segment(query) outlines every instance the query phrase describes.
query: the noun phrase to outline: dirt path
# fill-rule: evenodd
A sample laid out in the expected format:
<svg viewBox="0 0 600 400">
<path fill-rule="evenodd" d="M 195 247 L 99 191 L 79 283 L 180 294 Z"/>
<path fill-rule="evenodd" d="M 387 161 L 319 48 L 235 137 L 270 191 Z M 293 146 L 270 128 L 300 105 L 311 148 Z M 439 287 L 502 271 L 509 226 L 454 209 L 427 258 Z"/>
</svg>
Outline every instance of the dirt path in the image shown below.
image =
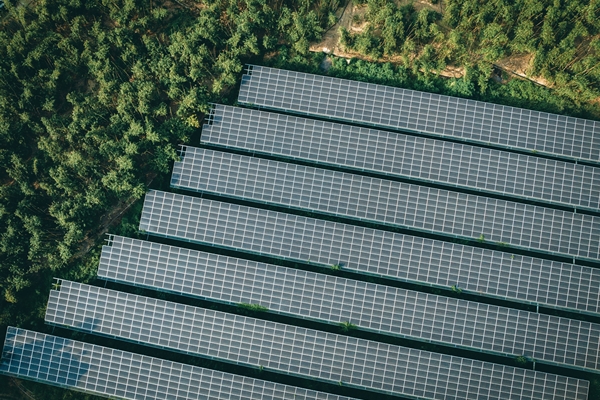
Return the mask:
<svg viewBox="0 0 600 400">
<path fill-rule="evenodd" d="M 336 12 L 336 17 L 338 18 L 338 22 L 327 31 L 325 32 L 321 41 L 310 46 L 310 51 L 317 52 L 323 52 L 329 54 L 339 55 L 342 51 L 339 45 L 340 34 L 339 32 L 341 27 L 349 29 L 352 22 L 353 8 L 352 1 L 348 0 L 346 6 Z"/>
<path fill-rule="evenodd" d="M 529 80 L 543 86 L 551 88 L 553 86 L 547 80 L 541 77 L 534 77 L 527 74 L 528 70 L 533 58 L 533 54 L 519 54 L 507 57 L 495 63 L 496 66 L 509 73 Z"/>
</svg>

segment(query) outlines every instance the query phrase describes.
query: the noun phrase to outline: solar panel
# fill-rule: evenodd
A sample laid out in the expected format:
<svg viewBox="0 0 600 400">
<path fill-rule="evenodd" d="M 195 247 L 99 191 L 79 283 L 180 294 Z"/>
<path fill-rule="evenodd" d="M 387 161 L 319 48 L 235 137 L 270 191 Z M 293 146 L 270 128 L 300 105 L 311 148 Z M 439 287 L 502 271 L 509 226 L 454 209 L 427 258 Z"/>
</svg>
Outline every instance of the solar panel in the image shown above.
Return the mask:
<svg viewBox="0 0 600 400">
<path fill-rule="evenodd" d="M 514 399 L 586 398 L 589 383 L 571 378 L 407 348 L 231 314 L 138 296 L 62 280 L 60 290 L 51 292 L 46 319 L 49 323 L 68 326 L 88 332 L 121 338 L 154 346 L 255 367 L 262 366 L 266 369 L 371 390 L 429 399 L 465 398 Z"/>
<path fill-rule="evenodd" d="M 315 120 L 223 105 L 215 105 L 211 111 L 210 124 L 204 125 L 201 138 L 204 143 L 258 153 L 280 156 L 327 165 L 338 166 L 396 177 L 406 177 L 422 181 L 439 183 L 486 192 L 581 208 L 600 209 L 600 169 L 584 165 L 434 139 Z"/>
<path fill-rule="evenodd" d="M 522 150 L 547 153 L 558 156 L 586 160 L 596 163 L 600 161 L 600 123 L 594 121 L 434 94 L 367 83 L 251 65 L 242 80 L 238 99 L 239 103 L 309 115 L 314 115 L 382 127 L 428 134 Z"/>
<path fill-rule="evenodd" d="M 350 322 L 360 328 L 430 342 L 436 342 L 509 356 L 527 355 L 539 361 L 593 370 L 600 369 L 598 349 L 600 341 L 600 325 L 562 318 L 369 283 L 203 252 L 117 236 L 110 236 L 110 245 L 103 247 L 98 274 L 102 279 L 231 303 L 259 304 L 272 312 L 332 323 Z"/>
<path fill-rule="evenodd" d="M 314 211 L 392 226 L 473 239 L 483 236 L 486 240 L 511 246 L 583 258 L 600 259 L 600 217 L 582 214 L 411 184 L 235 154 L 184 146 L 182 159 L 174 164 L 171 186 L 201 192 L 206 192 L 305 210 Z"/>
<path fill-rule="evenodd" d="M 596 269 L 423 238 L 255 208 L 151 190 L 146 196 L 139 229 L 150 234 L 222 247 L 325 266 L 343 264 L 344 270 L 447 288 L 456 284 L 465 291 L 593 313 L 598 313 L 600 305 L 600 272 Z"/>
<path fill-rule="evenodd" d="M 12 327 L 8 327 L 0 369 L 0 373 L 7 375 L 112 398 L 120 398 L 136 400 L 149 399 L 183 399 L 264 400 L 296 399 L 303 400 L 351 400 L 346 397 L 235 375 L 146 356 Z M 577 390 L 577 395 L 584 396 L 585 381 L 566 382 L 566 388 Z"/>
</svg>

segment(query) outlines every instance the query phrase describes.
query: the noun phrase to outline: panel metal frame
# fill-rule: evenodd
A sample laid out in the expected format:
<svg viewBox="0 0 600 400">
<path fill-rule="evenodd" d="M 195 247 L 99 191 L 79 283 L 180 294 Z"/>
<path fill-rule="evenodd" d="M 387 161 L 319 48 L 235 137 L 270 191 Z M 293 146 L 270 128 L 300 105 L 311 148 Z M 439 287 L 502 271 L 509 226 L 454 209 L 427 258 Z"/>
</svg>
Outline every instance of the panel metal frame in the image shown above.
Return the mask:
<svg viewBox="0 0 600 400">
<path fill-rule="evenodd" d="M 175 162 L 170 187 L 220 195 L 311 212 L 316 212 L 388 226 L 470 240 L 482 237 L 487 241 L 525 250 L 600 262 L 600 217 L 434 188 L 307 166 L 188 146 L 183 146 L 180 161 Z"/>
<path fill-rule="evenodd" d="M 261 380 L 155 358 L 13 327 L 8 327 L 0 368 L 1 374 L 110 398 L 121 398 L 133 400 L 158 399 L 264 400 L 296 399 L 301 400 L 352 400 L 347 397 Z"/>
<path fill-rule="evenodd" d="M 211 200 L 152 190 L 146 195 L 140 222 L 140 230 L 148 234 L 198 243 L 329 268 L 332 264 L 341 265 L 344 270 L 447 289 L 456 285 L 466 292 L 559 308 L 564 308 L 597 315 L 600 310 L 600 273 L 598 269 L 418 237 L 333 222 Z"/>
<path fill-rule="evenodd" d="M 600 211 L 600 168 L 459 143 L 298 117 L 244 108 L 215 104 L 209 114 L 208 123 L 203 126 L 201 140 L 203 144 L 221 148 L 241 150 L 257 154 L 274 155 L 288 159 L 376 174 L 385 177 L 400 178 L 467 189 L 485 194 L 508 196 L 519 199 L 596 212 Z"/>
<path fill-rule="evenodd" d="M 331 383 L 341 382 L 345 386 L 401 395 L 416 398 L 445 399 L 451 397 L 462 398 L 561 399 L 586 399 L 589 383 L 577 379 L 402 347 L 205 309 L 90 286 L 61 280 L 59 290 L 51 291 L 46 318 L 48 323 L 97 334 L 114 337 L 148 345 L 248 366 L 262 366 L 267 370 L 325 381 Z"/>
<path fill-rule="evenodd" d="M 417 340 L 441 344 L 510 357 L 527 356 L 541 362 L 597 372 L 600 368 L 600 325 L 591 323 L 485 304 L 359 281 L 231 257 L 112 235 L 102 250 L 98 274 L 101 279 L 231 304 L 259 304 L 274 313 L 334 324 L 350 321 L 359 329 Z"/>
<path fill-rule="evenodd" d="M 303 115 L 316 115 L 328 118 L 434 136 L 450 137 L 456 140 L 472 142 L 535 153 L 543 153 L 558 157 L 600 163 L 600 122 L 495 104 L 387 86 L 253 65 L 248 65 L 242 78 L 238 102 L 246 105 L 269 109 L 279 109 Z"/>
</svg>

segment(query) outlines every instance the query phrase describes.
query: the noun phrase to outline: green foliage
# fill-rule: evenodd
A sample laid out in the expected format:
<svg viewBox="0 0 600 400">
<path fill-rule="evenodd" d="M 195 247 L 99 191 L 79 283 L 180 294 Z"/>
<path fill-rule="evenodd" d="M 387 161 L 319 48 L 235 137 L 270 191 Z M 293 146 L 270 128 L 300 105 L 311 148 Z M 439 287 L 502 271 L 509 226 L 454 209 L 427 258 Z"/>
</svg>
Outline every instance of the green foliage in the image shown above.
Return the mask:
<svg viewBox="0 0 600 400">
<path fill-rule="evenodd" d="M 477 239 L 478 241 L 482 243 L 485 242 L 485 236 L 484 234 L 480 234 L 480 235 Z"/>
<path fill-rule="evenodd" d="M 353 324 L 348 321 L 346 321 L 339 324 L 340 327 L 343 332 L 349 332 L 349 331 L 357 329 L 357 326 Z"/>
<path fill-rule="evenodd" d="M 110 2 L 99 0 L 81 1 L 58 0 L 33 2 L 27 7 L 8 5 L 0 36 L 0 295 L 0 322 L 23 325 L 40 314 L 53 276 L 92 277 L 96 244 L 104 239 L 103 234 L 130 207 L 138 208 L 150 182 L 162 181 L 177 158 L 176 145 L 187 142 L 199 126 L 211 102 L 224 101 L 242 73 L 243 64 L 283 43 L 290 43 L 289 58 L 301 60 L 297 54 L 307 54 L 309 42 L 318 39 L 340 4 L 338 0 L 324 0 L 314 4 L 306 1 L 222 0 L 187 6 L 166 1 L 117 0 Z M 136 236 L 137 220 L 125 220 L 121 231 L 128 236 Z"/>
<path fill-rule="evenodd" d="M 342 269 L 345 265 L 346 264 L 339 262 L 341 263 L 336 263 L 331 265 L 330 268 L 334 271 L 338 271 Z"/>
<path fill-rule="evenodd" d="M 515 360 L 516 364 L 520 366 L 524 366 L 526 365 L 528 361 L 527 357 L 523 356 L 519 356 L 515 358 Z"/>
<path fill-rule="evenodd" d="M 417 11 L 410 3 L 401 7 L 391 0 L 368 0 L 366 18 L 369 24 L 363 32 L 354 35 L 343 29 L 340 42 L 344 48 L 372 59 L 400 56 L 405 67 L 417 75 L 423 75 L 422 81 L 426 86 L 434 84 L 427 76 L 443 71 L 448 65 L 465 69 L 465 82 L 455 84 L 457 94 L 470 97 L 478 92 L 484 99 L 495 99 L 498 91 L 508 91 L 514 88 L 502 89 L 490 82 L 494 65 L 510 56 L 524 56 L 528 63 L 523 66 L 529 75 L 543 77 L 554 90 L 549 97 L 553 103 L 568 102 L 576 106 L 594 110 L 596 117 L 599 113 L 596 103 L 600 95 L 600 9 L 595 1 L 576 0 L 567 2 L 563 1 L 521 0 L 512 1 L 496 0 L 484 2 L 472 0 L 449 0 L 444 2 L 443 16 L 426 6 Z M 512 84 L 529 90 L 524 83 Z"/>
<path fill-rule="evenodd" d="M 488 86 L 485 93 L 481 93 L 478 82 L 481 78 L 478 71 L 474 69 L 468 69 L 465 78 L 446 78 L 433 74 L 426 74 L 420 70 L 415 71 L 403 65 L 396 65 L 389 63 L 375 63 L 353 58 L 348 64 L 347 59 L 331 57 L 332 63 L 331 67 L 328 71 L 329 75 L 342 78 L 369 82 L 462 97 L 542 111 L 595 119 L 600 118 L 600 110 L 595 103 L 580 103 L 560 95 L 553 90 L 526 80 L 512 79 L 505 83 L 500 84 L 488 80 Z M 318 67 L 322 59 L 322 53 L 314 54 L 314 60 L 304 60 L 304 64 L 285 62 L 277 64 L 278 67 L 294 69 L 314 73 L 321 73 Z"/>
<path fill-rule="evenodd" d="M 459 294 L 463 293 L 462 292 L 462 290 L 458 285 L 455 285 L 451 286 L 452 293 L 453 292 Z"/>
<path fill-rule="evenodd" d="M 210 102 L 227 102 L 246 62 L 260 61 L 262 56 L 275 66 L 316 73 L 324 57 L 308 51 L 310 43 L 319 40 L 324 30 L 335 23 L 339 0 L 306 1 L 220 0 L 189 5 L 184 2 L 126 0 L 104 1 L 41 0 L 26 7 L 9 5 L 0 32 L 0 288 L 0 324 L 34 327 L 41 319 L 53 275 L 80 281 L 93 280 L 104 232 L 123 218 L 115 233 L 133 237 L 142 235 L 137 230 L 142 198 L 150 183 L 163 181 L 177 157 L 176 146 L 189 140 L 200 126 Z M 334 58 L 329 75 L 584 117 L 599 116 L 598 109 L 590 100 L 599 97 L 600 61 L 600 12 L 596 3 L 581 0 L 545 2 L 540 0 L 444 1 L 443 17 L 426 7 L 400 6 L 392 0 L 355 0 L 353 4 L 366 6 L 367 29 L 357 35 L 341 30 L 342 46 L 373 59 L 391 57 L 401 65 Z M 515 78 L 498 85 L 489 79 L 496 61 L 514 53 L 531 55 L 530 73 L 546 77 L 553 89 Z M 448 64 L 465 69 L 463 79 L 444 79 L 438 75 Z M 268 311 L 264 306 L 239 305 L 251 311 Z M 347 321 L 340 326 L 347 331 L 356 327 Z M 331 265 L 332 271 L 344 268 L 342 263 Z"/>
<path fill-rule="evenodd" d="M 239 307 L 246 310 L 254 312 L 265 312 L 269 310 L 268 308 L 258 304 L 239 303 L 238 306 Z"/>
</svg>

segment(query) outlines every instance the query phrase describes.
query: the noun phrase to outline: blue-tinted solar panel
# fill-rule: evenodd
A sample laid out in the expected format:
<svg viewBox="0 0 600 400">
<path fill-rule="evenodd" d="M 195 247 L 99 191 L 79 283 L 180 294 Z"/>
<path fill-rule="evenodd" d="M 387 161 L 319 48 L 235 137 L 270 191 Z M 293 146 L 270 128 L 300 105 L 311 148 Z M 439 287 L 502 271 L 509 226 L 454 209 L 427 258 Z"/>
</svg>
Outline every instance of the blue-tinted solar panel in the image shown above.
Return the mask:
<svg viewBox="0 0 600 400">
<path fill-rule="evenodd" d="M 103 247 L 98 276 L 113 281 L 231 303 L 259 304 L 272 312 L 338 324 L 349 321 L 361 329 L 431 342 L 435 342 L 513 357 L 527 355 L 539 361 L 592 370 L 600 369 L 598 349 L 600 338 L 600 325 L 591 323 L 440 296 L 305 271 L 117 236 L 111 236 L 108 246 Z"/>
<path fill-rule="evenodd" d="M 600 260 L 600 217 L 451 191 L 359 175 L 211 150 L 184 146 L 182 160 L 174 164 L 171 186 L 201 192 L 206 192 L 310 211 L 314 211 L 392 226 L 442 234 L 452 237 L 475 239 L 483 236 L 489 242 L 572 257 Z"/>
<path fill-rule="evenodd" d="M 314 115 L 376 126 L 449 137 L 460 140 L 488 144 L 531 152 L 541 152 L 563 157 L 585 160 L 596 163 L 600 162 L 600 122 L 434 94 L 367 83 L 252 65 L 248 67 L 248 73 L 243 76 L 238 99 L 239 103 L 309 115 Z"/>
<path fill-rule="evenodd" d="M 315 400 L 351 400 L 346 397 L 270 382 L 159 359 L 58 337 L 17 328 L 9 327 L 4 346 L 2 359 L 0 365 L 0 373 L 7 375 L 71 389 L 105 397 L 138 400 L 162 399 L 249 400 L 278 400 L 282 399 Z M 585 381 L 575 381 L 580 386 L 576 389 L 583 393 Z"/>
<path fill-rule="evenodd" d="M 209 118 L 210 124 L 204 124 L 201 138 L 203 143 L 223 147 L 283 157 L 326 165 L 376 173 L 391 177 L 397 177 L 441 184 L 542 202 L 596 210 L 600 209 L 600 169 L 584 165 L 458 143 L 322 121 L 224 105 L 214 105 Z"/>
<path fill-rule="evenodd" d="M 342 263 L 344 269 L 360 273 L 378 275 L 400 280 L 448 288 L 457 285 L 464 290 L 475 293 L 579 310 L 583 312 L 598 313 L 600 309 L 600 271 L 596 269 L 434 240 L 293 215 L 255 208 L 151 190 L 146 196 L 139 229 L 150 234 L 217 246 L 326 266 Z"/>
<path fill-rule="evenodd" d="M 446 399 L 451 398 L 472 399 L 533 399 L 583 399 L 587 396 L 588 382 L 566 377 L 418 350 L 241 316 L 214 311 L 70 282 L 62 280 L 60 289 L 51 291 L 46 318 L 46 322 L 70 327 L 88 332 L 110 336 L 181 352 L 219 359 L 242 365 L 258 367 L 293 375 L 298 375 L 344 385 L 426 399 Z"/>
</svg>

